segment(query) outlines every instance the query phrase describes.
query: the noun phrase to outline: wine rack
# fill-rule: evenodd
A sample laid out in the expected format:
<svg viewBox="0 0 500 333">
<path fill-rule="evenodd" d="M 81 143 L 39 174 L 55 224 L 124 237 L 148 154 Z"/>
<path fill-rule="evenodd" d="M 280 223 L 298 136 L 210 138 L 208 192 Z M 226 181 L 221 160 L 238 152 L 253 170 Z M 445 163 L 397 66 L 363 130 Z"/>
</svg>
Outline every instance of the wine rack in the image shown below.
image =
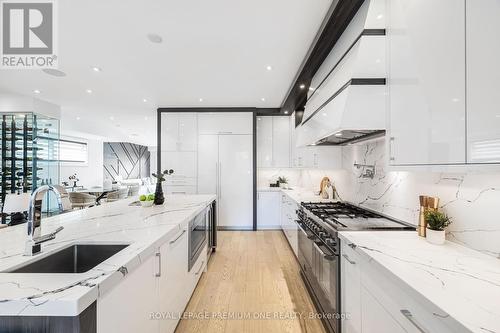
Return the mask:
<svg viewBox="0 0 500 333">
<path fill-rule="evenodd" d="M 0 113 L 1 129 L 1 152 L 0 189 L 2 205 L 7 193 L 30 193 L 39 186 L 46 184 L 58 184 L 59 180 L 59 120 L 34 113 Z M 44 211 L 49 212 L 53 209 L 54 203 L 49 197 L 44 200 Z M 10 215 L 2 214 L 2 223 L 9 223 Z"/>
</svg>

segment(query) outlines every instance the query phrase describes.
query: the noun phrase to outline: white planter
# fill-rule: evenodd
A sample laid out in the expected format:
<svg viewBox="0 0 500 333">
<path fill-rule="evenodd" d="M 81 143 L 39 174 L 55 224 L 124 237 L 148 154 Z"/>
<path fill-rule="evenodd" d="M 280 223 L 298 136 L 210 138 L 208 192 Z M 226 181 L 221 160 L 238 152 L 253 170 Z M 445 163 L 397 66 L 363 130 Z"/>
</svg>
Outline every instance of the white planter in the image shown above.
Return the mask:
<svg viewBox="0 0 500 333">
<path fill-rule="evenodd" d="M 438 231 L 427 228 L 426 231 L 426 238 L 428 242 L 437 245 L 441 245 L 445 243 L 445 230 Z"/>
</svg>

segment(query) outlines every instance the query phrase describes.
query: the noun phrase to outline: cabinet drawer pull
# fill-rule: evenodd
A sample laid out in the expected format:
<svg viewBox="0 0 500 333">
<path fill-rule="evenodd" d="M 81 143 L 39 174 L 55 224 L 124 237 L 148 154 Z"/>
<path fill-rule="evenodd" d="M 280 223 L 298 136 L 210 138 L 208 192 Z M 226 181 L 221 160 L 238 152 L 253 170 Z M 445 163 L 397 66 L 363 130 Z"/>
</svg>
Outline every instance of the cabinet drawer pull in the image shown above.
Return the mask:
<svg viewBox="0 0 500 333">
<path fill-rule="evenodd" d="M 423 333 L 427 333 L 428 331 L 421 327 L 419 323 L 416 320 L 410 311 L 406 309 L 401 309 L 400 311 L 406 318 L 419 332 Z"/>
<path fill-rule="evenodd" d="M 346 254 L 341 255 L 351 264 L 353 265 L 357 263 L 351 260 L 350 259 Z"/>
<path fill-rule="evenodd" d="M 202 270 L 203 270 L 204 262 L 203 260 L 200 266 L 200 268 L 195 274 L 195 275 L 199 275 Z"/>
<path fill-rule="evenodd" d="M 179 235 L 180 236 L 178 236 L 173 240 L 168 243 L 173 244 L 183 236 L 186 231 L 187 230 L 183 230 Z"/>
<path fill-rule="evenodd" d="M 162 272 L 161 265 L 161 254 L 162 253 L 158 252 L 155 254 L 158 259 L 158 272 L 154 275 L 157 277 L 161 277 L 161 270 Z"/>
</svg>

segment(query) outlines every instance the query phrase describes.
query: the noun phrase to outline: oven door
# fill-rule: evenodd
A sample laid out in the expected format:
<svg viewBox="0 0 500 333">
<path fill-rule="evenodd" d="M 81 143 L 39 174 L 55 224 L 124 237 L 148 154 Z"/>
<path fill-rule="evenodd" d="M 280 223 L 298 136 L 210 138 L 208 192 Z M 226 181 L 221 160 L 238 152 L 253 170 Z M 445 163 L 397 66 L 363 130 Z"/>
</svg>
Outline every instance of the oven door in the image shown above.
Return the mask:
<svg viewBox="0 0 500 333">
<path fill-rule="evenodd" d="M 189 269 L 190 271 L 193 264 L 194 264 L 202 251 L 207 241 L 207 211 L 205 210 L 197 215 L 194 219 L 190 221 L 189 226 Z"/>
<path fill-rule="evenodd" d="M 339 275 L 339 263 L 338 256 L 322 243 L 316 241 L 313 245 L 314 274 L 321 290 L 317 295 L 323 311 L 330 314 L 336 314 L 340 312 L 339 285 L 340 278 Z M 339 333 L 340 321 L 332 316 L 331 318 L 327 320 L 334 331 Z"/>
<path fill-rule="evenodd" d="M 313 270 L 313 241 L 314 235 L 309 231 L 307 229 L 303 224 L 299 222 L 298 224 L 299 228 L 298 237 L 298 259 L 301 266 L 302 271 L 306 274 L 308 278 L 314 277 Z"/>
</svg>

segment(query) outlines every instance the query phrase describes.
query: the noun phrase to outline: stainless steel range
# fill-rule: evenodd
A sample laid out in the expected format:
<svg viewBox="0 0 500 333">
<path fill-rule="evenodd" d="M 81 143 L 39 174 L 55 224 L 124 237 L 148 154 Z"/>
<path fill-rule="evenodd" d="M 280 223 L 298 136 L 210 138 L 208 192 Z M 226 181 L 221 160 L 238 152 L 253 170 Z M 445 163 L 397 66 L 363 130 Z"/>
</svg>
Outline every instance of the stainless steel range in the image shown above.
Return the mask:
<svg viewBox="0 0 500 333">
<path fill-rule="evenodd" d="M 338 231 L 350 230 L 414 230 L 416 227 L 388 218 L 376 213 L 347 203 L 339 202 L 303 203 L 297 213 L 299 218 L 297 222 L 300 229 L 298 239 L 298 257 L 301 268 L 301 275 L 316 306 L 322 317 L 326 329 L 330 332 L 340 333 L 341 329 L 340 274 L 340 240 L 338 236 Z"/>
</svg>

